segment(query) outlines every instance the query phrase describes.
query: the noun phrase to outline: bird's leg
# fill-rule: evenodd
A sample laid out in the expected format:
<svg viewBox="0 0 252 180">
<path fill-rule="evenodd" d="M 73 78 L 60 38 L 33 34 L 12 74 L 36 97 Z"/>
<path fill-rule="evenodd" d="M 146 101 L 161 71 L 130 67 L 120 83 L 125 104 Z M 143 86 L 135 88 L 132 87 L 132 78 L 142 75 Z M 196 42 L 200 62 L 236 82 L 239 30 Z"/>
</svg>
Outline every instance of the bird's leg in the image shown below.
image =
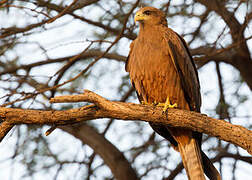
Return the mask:
<svg viewBox="0 0 252 180">
<path fill-rule="evenodd" d="M 157 106 L 162 107 L 163 107 L 163 112 L 166 112 L 168 110 L 166 109 L 173 108 L 177 108 L 177 106 L 178 108 L 177 103 L 171 104 L 169 97 L 168 96 L 165 103 L 158 103 Z"/>
</svg>

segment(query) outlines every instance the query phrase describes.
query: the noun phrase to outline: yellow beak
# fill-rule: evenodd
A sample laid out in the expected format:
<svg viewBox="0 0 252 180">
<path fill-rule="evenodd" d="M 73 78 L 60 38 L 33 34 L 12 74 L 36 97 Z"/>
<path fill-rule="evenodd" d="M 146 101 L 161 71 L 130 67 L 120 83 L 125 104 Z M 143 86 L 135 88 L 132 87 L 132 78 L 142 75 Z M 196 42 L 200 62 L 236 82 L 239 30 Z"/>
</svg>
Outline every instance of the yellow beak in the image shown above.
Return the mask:
<svg viewBox="0 0 252 180">
<path fill-rule="evenodd" d="M 135 24 L 137 21 L 141 21 L 145 19 L 145 15 L 140 12 L 137 12 L 134 17 Z"/>
</svg>

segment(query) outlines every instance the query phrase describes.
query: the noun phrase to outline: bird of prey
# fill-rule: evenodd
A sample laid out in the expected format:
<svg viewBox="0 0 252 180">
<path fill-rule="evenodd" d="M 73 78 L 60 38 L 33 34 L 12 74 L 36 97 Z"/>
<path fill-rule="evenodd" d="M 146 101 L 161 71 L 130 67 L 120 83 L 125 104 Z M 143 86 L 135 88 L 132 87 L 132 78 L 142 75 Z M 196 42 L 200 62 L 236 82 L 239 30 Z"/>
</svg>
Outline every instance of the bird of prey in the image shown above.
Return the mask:
<svg viewBox="0 0 252 180">
<path fill-rule="evenodd" d="M 129 73 L 132 85 L 135 88 L 140 102 L 146 104 L 155 104 L 164 106 L 164 111 L 170 108 L 176 108 L 200 112 L 201 100 L 199 80 L 196 68 L 186 44 L 183 38 L 167 26 L 167 23 L 165 15 L 162 11 L 152 7 L 144 7 L 137 11 L 134 18 L 135 22 L 139 22 L 140 30 L 137 38 L 131 43 L 129 56 L 128 56 L 125 68 Z M 220 175 L 211 162 L 201 149 L 201 142 L 202 134 L 187 129 L 170 127 L 158 124 L 150 123 L 151 127 L 160 135 L 169 140 L 175 149 L 180 152 L 184 166 L 190 180 L 205 179 L 204 172 L 211 180 L 220 179 Z"/>
</svg>

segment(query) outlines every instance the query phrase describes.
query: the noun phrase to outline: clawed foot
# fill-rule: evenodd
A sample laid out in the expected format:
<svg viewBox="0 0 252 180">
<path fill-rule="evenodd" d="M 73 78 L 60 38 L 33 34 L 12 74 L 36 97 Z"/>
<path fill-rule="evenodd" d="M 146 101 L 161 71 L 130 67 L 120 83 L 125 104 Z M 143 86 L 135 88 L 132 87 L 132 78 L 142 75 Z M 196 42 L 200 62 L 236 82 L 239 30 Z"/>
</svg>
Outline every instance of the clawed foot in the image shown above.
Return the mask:
<svg viewBox="0 0 252 180">
<path fill-rule="evenodd" d="M 171 108 L 175 108 L 179 107 L 177 105 L 177 103 L 171 104 L 169 97 L 168 96 L 165 103 L 159 103 L 155 101 L 153 103 L 149 103 L 144 101 L 141 101 L 141 104 L 146 105 L 150 105 L 154 106 L 163 107 L 163 113 L 167 112 L 167 109 Z"/>
<path fill-rule="evenodd" d="M 171 104 L 169 97 L 168 96 L 165 103 L 158 103 L 157 106 L 159 107 L 163 107 L 163 112 L 166 112 L 168 110 L 166 109 L 173 108 L 177 108 L 177 106 L 178 108 L 177 103 Z"/>
</svg>

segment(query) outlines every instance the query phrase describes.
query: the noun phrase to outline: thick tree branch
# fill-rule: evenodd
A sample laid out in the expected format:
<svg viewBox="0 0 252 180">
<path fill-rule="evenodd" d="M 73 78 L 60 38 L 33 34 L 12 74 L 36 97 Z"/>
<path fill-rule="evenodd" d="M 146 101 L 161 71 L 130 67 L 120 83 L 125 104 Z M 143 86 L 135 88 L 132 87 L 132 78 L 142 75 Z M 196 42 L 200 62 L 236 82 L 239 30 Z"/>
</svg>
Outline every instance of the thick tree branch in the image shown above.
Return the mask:
<svg viewBox="0 0 252 180">
<path fill-rule="evenodd" d="M 116 179 L 125 180 L 136 180 L 138 179 L 137 174 L 123 154 L 101 134 L 97 133 L 93 128 L 87 125 L 83 124 L 80 126 L 65 126 L 59 127 L 63 130 L 69 133 L 74 136 L 80 140 L 84 143 L 90 146 L 94 151 L 96 153 L 100 156 L 109 167 L 111 169 L 112 173 Z"/>
<path fill-rule="evenodd" d="M 233 12 L 228 11 L 225 5 L 226 1 L 213 0 L 209 1 L 205 0 L 195 0 L 198 2 L 204 5 L 209 11 L 213 11 L 217 13 L 218 15 L 222 17 L 222 18 L 230 29 L 230 33 L 232 37 L 233 42 L 240 42 L 238 47 L 234 49 L 234 53 L 235 53 L 230 60 L 230 64 L 231 64 L 239 70 L 243 78 L 246 82 L 247 84 L 250 88 L 252 91 L 252 81 L 251 77 L 252 73 L 252 62 L 250 58 L 250 54 L 249 49 L 245 40 L 244 33 L 245 28 L 243 27 L 235 17 Z M 229 57 L 231 56 L 227 56 L 225 57 Z"/>
<path fill-rule="evenodd" d="M 71 124 L 95 119 L 106 118 L 112 118 L 126 120 L 136 120 L 159 123 L 169 126 L 186 128 L 213 136 L 218 137 L 219 139 L 227 141 L 237 145 L 247 150 L 252 155 L 252 131 L 249 130 L 241 126 L 231 124 L 223 120 L 218 120 L 201 114 L 196 112 L 176 109 L 169 109 L 166 114 L 162 112 L 162 108 L 131 103 L 126 103 L 110 101 L 90 91 L 86 90 L 84 94 L 78 95 L 62 96 L 51 99 L 51 102 L 55 103 L 70 102 L 87 102 L 94 103 L 94 105 L 90 105 L 80 108 L 61 111 L 28 110 L 8 108 L 0 108 L 0 119 L 11 125 L 26 124 L 37 124 L 62 125 Z M 4 137 L 0 137 L 1 140 Z"/>
<path fill-rule="evenodd" d="M 6 121 L 5 121 L 1 123 L 0 126 L 0 140 L 2 140 L 12 128 L 14 125 L 13 125 Z"/>
</svg>

